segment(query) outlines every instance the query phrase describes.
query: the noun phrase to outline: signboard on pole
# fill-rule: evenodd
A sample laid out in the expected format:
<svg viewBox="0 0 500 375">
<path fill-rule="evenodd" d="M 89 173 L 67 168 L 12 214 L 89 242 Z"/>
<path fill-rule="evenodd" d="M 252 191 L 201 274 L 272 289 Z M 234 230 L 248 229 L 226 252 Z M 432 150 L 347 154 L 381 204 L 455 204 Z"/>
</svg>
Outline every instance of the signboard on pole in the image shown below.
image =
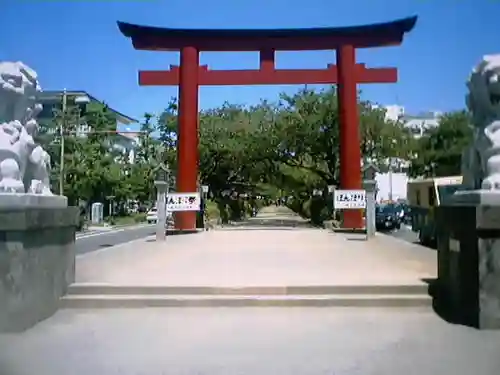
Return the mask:
<svg viewBox="0 0 500 375">
<path fill-rule="evenodd" d="M 168 193 L 167 198 L 167 211 L 175 212 L 182 211 L 199 211 L 201 204 L 200 192 L 194 192 L 192 193 Z"/>
<path fill-rule="evenodd" d="M 334 208 L 342 210 L 343 209 L 366 209 L 366 190 L 334 190 Z"/>
</svg>

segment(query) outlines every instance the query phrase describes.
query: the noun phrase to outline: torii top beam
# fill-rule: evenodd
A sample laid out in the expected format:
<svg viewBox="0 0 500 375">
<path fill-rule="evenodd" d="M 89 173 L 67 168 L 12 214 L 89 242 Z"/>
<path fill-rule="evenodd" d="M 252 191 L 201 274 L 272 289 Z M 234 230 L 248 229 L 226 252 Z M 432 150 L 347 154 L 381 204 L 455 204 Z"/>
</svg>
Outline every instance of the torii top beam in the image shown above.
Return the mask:
<svg viewBox="0 0 500 375">
<path fill-rule="evenodd" d="M 123 35 L 131 39 L 135 50 L 149 50 L 178 51 L 185 47 L 195 47 L 199 51 L 258 51 L 267 50 L 282 51 L 333 50 L 342 45 L 350 45 L 356 48 L 382 47 L 401 44 L 405 34 L 412 30 L 417 20 L 417 16 L 414 16 L 389 22 L 367 25 L 344 27 L 289 29 L 180 29 L 145 26 L 121 22 L 118 22 L 119 29 Z"/>
</svg>

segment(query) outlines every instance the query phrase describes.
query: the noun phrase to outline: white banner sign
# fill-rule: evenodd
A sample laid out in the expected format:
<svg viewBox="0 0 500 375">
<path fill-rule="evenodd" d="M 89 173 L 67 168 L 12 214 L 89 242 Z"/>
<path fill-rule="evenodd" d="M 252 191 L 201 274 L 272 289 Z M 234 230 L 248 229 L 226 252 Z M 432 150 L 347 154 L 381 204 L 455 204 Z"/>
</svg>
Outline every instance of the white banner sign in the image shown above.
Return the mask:
<svg viewBox="0 0 500 375">
<path fill-rule="evenodd" d="M 169 193 L 167 196 L 167 211 L 175 212 L 180 211 L 200 211 L 201 202 L 200 193 L 198 192 L 193 193 Z"/>
<path fill-rule="evenodd" d="M 366 208 L 366 190 L 334 190 L 334 209 L 362 209 Z"/>
</svg>

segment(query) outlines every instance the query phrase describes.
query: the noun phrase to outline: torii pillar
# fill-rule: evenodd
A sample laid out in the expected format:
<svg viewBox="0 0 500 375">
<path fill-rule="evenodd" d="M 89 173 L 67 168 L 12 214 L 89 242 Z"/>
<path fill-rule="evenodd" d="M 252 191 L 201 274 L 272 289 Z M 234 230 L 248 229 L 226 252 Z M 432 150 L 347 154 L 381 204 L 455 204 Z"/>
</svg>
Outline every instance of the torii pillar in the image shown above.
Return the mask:
<svg viewBox="0 0 500 375">
<path fill-rule="evenodd" d="M 118 22 L 120 30 L 124 36 L 131 38 L 134 48 L 139 50 L 180 51 L 180 67 L 172 66 L 166 71 L 139 71 L 139 85 L 179 85 L 178 158 L 177 192 L 197 192 L 198 164 L 198 89 L 200 85 L 258 85 L 281 84 L 338 84 L 338 92 L 340 123 L 340 189 L 362 189 L 360 138 L 357 102 L 357 83 L 388 83 L 397 82 L 397 68 L 366 68 L 364 64 L 356 63 L 355 49 L 398 45 L 402 43 L 404 35 L 413 29 L 417 16 L 385 23 L 350 27 L 332 28 L 253 30 L 249 29 L 175 29 L 144 26 Z M 304 50 L 337 50 L 337 65 L 330 65 L 325 69 L 275 69 L 275 51 L 300 51 Z M 260 55 L 260 68 L 252 70 L 211 70 L 206 66 L 199 66 L 199 54 L 203 51 L 258 51 Z M 193 230 L 196 225 L 196 212 L 183 212 L 176 215 L 176 227 L 181 230 Z M 347 210 L 344 215 L 344 228 L 363 228 L 362 210 Z"/>
</svg>

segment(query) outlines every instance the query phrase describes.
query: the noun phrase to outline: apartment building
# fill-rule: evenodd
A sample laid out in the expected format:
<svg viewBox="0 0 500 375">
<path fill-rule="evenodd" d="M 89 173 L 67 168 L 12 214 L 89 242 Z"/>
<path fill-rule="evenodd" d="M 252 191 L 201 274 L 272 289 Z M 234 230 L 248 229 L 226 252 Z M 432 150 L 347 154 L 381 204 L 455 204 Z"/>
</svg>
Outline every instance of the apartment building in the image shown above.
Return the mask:
<svg viewBox="0 0 500 375">
<path fill-rule="evenodd" d="M 416 114 L 407 114 L 404 107 L 397 105 L 389 105 L 381 107 L 386 110 L 386 115 L 385 113 L 386 120 L 399 121 L 403 123 L 412 133 L 416 138 L 420 138 L 424 134 L 425 130 L 438 126 L 442 112 L 434 111 L 423 112 Z M 379 108 L 381 106 L 375 106 L 375 108 Z"/>
<path fill-rule="evenodd" d="M 57 90 L 51 91 L 43 91 L 38 98 L 43 107 L 42 111 L 38 117 L 41 124 L 44 121 L 52 119 L 55 109 L 60 109 L 62 105 L 64 95 L 66 95 L 66 101 L 72 105 L 80 107 L 81 112 L 85 114 L 86 106 L 90 103 L 97 103 L 104 104 L 104 102 L 96 98 L 85 91 L 81 90 L 69 91 Z M 134 162 L 134 150 L 137 144 L 138 134 L 135 132 L 125 131 L 125 132 L 117 130 L 123 126 L 135 124 L 139 121 L 110 107 L 109 109 L 115 114 L 117 122 L 116 125 L 116 133 L 112 135 L 112 142 L 111 146 L 113 150 L 120 152 L 128 158 L 129 162 Z M 87 124 L 81 124 L 78 128 L 74 136 L 84 137 L 92 131 Z"/>
<path fill-rule="evenodd" d="M 388 172 L 377 173 L 376 178 L 378 191 L 377 200 L 391 200 L 406 199 L 408 178 L 407 174 L 407 170 L 410 165 L 409 161 L 398 158 L 389 158 L 381 162 L 388 167 Z M 404 106 L 394 105 L 382 106 L 386 110 L 385 117 L 387 121 L 397 121 L 402 123 L 405 127 L 409 129 L 415 138 L 419 138 L 423 136 L 424 132 L 428 129 L 439 126 L 439 120 L 442 113 L 437 111 L 432 111 L 420 113 L 414 115 L 406 114 Z"/>
</svg>

